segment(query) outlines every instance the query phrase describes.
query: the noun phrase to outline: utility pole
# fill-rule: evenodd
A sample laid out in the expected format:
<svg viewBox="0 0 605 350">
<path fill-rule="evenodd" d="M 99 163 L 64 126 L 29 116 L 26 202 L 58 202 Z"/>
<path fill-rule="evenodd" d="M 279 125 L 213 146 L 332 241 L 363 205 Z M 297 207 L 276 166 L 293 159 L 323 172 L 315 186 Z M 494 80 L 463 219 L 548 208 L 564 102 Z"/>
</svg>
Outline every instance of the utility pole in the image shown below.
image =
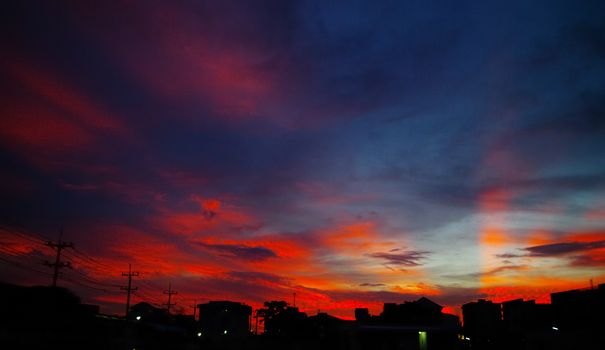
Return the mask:
<svg viewBox="0 0 605 350">
<path fill-rule="evenodd" d="M 168 295 L 168 302 L 165 304 L 167 307 L 168 314 L 170 314 L 170 307 L 176 305 L 176 303 L 171 303 L 171 296 L 174 295 L 178 294 L 178 292 L 174 291 L 172 291 L 171 287 L 171 283 L 169 283 L 169 287 L 168 290 L 162 293 Z"/>
<path fill-rule="evenodd" d="M 254 315 L 255 321 L 255 329 L 254 334 L 257 335 L 258 333 L 258 322 L 259 322 L 258 320 L 259 316 L 258 311 L 257 309 L 255 316 Z"/>
<path fill-rule="evenodd" d="M 129 314 L 130 303 L 130 299 L 131 291 L 135 291 L 138 290 L 138 287 L 132 287 L 132 277 L 135 276 L 139 276 L 139 272 L 133 272 L 131 268 L 131 264 L 129 264 L 129 269 L 128 273 L 122 273 L 122 276 L 128 277 L 128 284 L 127 286 L 123 286 L 122 285 L 121 290 L 126 290 L 127 292 L 126 308 L 125 317 L 127 318 Z"/>
<path fill-rule="evenodd" d="M 293 295 L 293 307 L 296 307 L 296 292 L 294 292 Z"/>
<path fill-rule="evenodd" d="M 197 307 L 197 302 L 194 298 L 194 303 L 191 307 L 193 308 L 193 318 L 195 322 L 196 319 L 196 313 L 198 306 Z"/>
<path fill-rule="evenodd" d="M 71 262 L 61 262 L 61 253 L 62 249 L 67 248 L 73 248 L 73 242 L 62 242 L 61 238 L 63 231 L 61 228 L 60 238 L 57 243 L 51 241 L 47 241 L 45 245 L 50 247 L 56 250 L 56 258 L 54 263 L 48 262 L 50 261 L 45 261 L 44 264 L 54 269 L 52 284 L 53 287 L 56 287 L 60 269 L 66 267 L 71 267 Z"/>
</svg>

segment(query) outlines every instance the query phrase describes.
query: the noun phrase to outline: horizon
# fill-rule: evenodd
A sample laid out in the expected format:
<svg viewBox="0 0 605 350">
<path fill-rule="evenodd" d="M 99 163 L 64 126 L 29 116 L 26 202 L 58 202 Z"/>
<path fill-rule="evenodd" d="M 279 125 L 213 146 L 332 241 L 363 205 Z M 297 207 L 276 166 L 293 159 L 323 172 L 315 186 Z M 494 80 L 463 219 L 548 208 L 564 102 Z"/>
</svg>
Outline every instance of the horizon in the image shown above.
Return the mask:
<svg viewBox="0 0 605 350">
<path fill-rule="evenodd" d="M 567 290 L 561 290 L 552 292 L 550 296 L 548 302 L 531 299 L 525 299 L 522 297 L 511 299 L 487 299 L 481 298 L 467 301 L 455 308 L 439 305 L 442 306 L 441 313 L 457 316 L 462 324 L 462 307 L 468 304 L 474 304 L 478 302 L 485 302 L 499 304 L 503 304 L 508 302 L 522 300 L 526 302 L 535 302 L 536 305 L 548 305 L 552 304 L 551 296 L 552 294 L 563 293 L 578 291 L 586 292 L 601 288 L 605 283 L 601 284 Z M 316 316 L 320 314 L 327 314 L 345 320 L 355 320 L 355 315 L 339 315 L 335 316 L 319 309 L 315 310 L 308 309 L 304 310 L 293 304 L 285 300 L 266 300 L 256 307 L 249 305 L 245 302 L 236 300 L 216 299 L 189 305 L 190 309 L 195 305 L 197 309 L 201 305 L 225 302 L 234 303 L 252 307 L 253 313 L 259 309 L 268 307 L 264 304 L 271 302 L 285 302 L 287 307 L 292 307 L 300 312 L 310 316 Z M 19 285 L 3 282 L 3 284 L 15 286 L 21 288 L 57 288 L 64 289 L 76 296 L 81 304 L 100 306 L 102 305 L 89 304 L 78 295 L 73 287 L 59 285 L 55 286 L 45 284 Z M 370 316 L 379 316 L 383 313 L 385 304 L 392 304 L 399 305 L 416 302 L 424 298 L 434 303 L 434 301 L 422 295 L 418 295 L 418 299 L 414 300 L 402 300 L 395 302 L 384 302 L 376 301 L 381 305 L 382 309 L 372 313 L 372 310 L 364 307 L 359 308 L 368 310 Z M 131 303 L 129 309 L 138 304 L 146 304 L 157 309 L 163 309 L 167 310 L 167 304 L 163 304 L 151 301 L 150 299 L 138 296 L 133 291 L 133 298 L 138 301 L 135 303 Z M 125 315 L 119 312 L 111 313 L 106 313 L 101 307 L 99 314 L 115 317 L 124 317 Z M 168 311 L 172 315 L 179 315 L 190 316 L 186 309 L 180 308 L 176 312 Z M 357 308 L 351 310 L 355 312 Z"/>
<path fill-rule="evenodd" d="M 72 242 L 62 252 L 61 262 L 71 262 L 73 268 L 62 268 L 58 283 L 110 314 L 123 314 L 129 263 L 135 273 L 131 306 L 142 300 L 157 305 L 165 304 L 168 285 L 178 292 L 172 299 L 187 314 L 194 302 L 225 299 L 247 303 L 256 309 L 268 300 L 294 301 L 303 312 L 320 310 L 349 320 L 355 307 L 367 307 L 375 315 L 385 302 L 401 303 L 425 296 L 460 317 L 460 305 L 483 298 L 497 302 L 519 298 L 550 301 L 550 293 L 605 284 L 605 86 L 603 2 L 459 2 L 343 3 L 266 1 L 262 2 L 135 1 L 100 3 L 26 1 L 6 4 L 2 15 L 0 133 L 0 281 L 22 285 L 51 284 L 55 251 L 47 242 Z"/>
</svg>

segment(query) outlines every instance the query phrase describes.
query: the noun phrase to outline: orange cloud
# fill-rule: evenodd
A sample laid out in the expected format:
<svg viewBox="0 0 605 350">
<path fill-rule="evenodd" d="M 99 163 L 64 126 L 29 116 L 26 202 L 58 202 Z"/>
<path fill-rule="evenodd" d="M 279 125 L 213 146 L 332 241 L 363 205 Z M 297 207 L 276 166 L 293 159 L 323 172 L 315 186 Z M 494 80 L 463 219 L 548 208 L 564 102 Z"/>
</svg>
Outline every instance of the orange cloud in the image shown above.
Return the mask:
<svg viewBox="0 0 605 350">
<path fill-rule="evenodd" d="M 331 248 L 342 253 L 349 252 L 358 255 L 362 255 L 372 249 L 382 249 L 394 246 L 395 244 L 389 241 L 383 241 L 381 236 L 377 230 L 376 223 L 371 221 L 364 221 L 345 225 L 345 226 L 322 230 L 319 234 L 323 247 Z"/>
<path fill-rule="evenodd" d="M 186 258 L 183 253 L 174 243 L 163 240 L 157 237 L 128 226 L 114 226 L 105 227 L 108 249 L 115 258 L 114 263 L 119 263 L 122 267 L 122 271 L 130 263 L 140 269 L 144 269 L 155 273 L 168 274 L 175 274 L 180 272 L 179 262 Z"/>
<path fill-rule="evenodd" d="M 552 233 L 547 230 L 535 230 L 531 232 L 530 232 L 528 236 L 526 241 L 526 245 L 531 246 L 533 246 L 547 244 L 553 241 L 554 237 Z"/>
<path fill-rule="evenodd" d="M 493 246 L 499 246 L 507 244 L 513 241 L 506 233 L 503 229 L 496 227 L 485 227 L 482 232 L 480 242 L 482 245 Z"/>
<path fill-rule="evenodd" d="M 423 296 L 439 295 L 442 294 L 442 291 L 434 286 L 423 283 L 416 283 L 414 284 L 409 284 L 404 287 L 398 286 L 391 288 L 392 291 L 400 293 L 411 294 L 417 294 Z"/>
</svg>

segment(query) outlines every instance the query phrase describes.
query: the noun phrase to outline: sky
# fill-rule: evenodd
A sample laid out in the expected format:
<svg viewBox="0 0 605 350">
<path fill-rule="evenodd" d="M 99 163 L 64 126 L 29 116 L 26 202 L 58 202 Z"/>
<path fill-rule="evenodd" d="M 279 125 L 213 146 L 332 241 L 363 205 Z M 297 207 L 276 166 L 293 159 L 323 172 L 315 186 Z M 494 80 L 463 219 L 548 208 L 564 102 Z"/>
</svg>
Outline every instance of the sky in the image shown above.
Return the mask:
<svg viewBox="0 0 605 350">
<path fill-rule="evenodd" d="M 135 271 L 133 302 L 165 303 L 168 284 L 177 291 L 175 312 L 191 313 L 193 303 L 233 299 L 259 308 L 265 300 L 287 300 L 311 315 L 319 311 L 351 319 L 355 307 L 366 307 L 378 315 L 384 302 L 405 302 L 425 296 L 457 314 L 461 304 L 482 298 L 500 301 L 521 297 L 549 303 L 549 293 L 605 283 L 605 26 L 603 1 L 189 1 L 10 1 L 3 4 L 0 37 L 0 281 L 27 285 L 50 284 L 52 269 L 42 264 L 55 258 L 46 240 L 73 242 L 75 248 L 65 248 L 61 257 L 73 267 L 63 269 L 58 284 L 76 292 L 87 303 L 99 304 L 106 313 L 123 313 L 128 265 Z"/>
</svg>

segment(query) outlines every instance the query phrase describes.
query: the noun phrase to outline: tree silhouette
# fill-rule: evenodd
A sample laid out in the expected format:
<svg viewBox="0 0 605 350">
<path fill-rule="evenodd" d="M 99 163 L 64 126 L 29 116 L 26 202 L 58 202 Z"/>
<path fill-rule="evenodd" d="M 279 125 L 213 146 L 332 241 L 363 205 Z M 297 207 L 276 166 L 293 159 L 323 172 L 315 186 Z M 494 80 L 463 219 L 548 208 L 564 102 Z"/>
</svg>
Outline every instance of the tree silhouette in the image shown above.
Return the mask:
<svg viewBox="0 0 605 350">
<path fill-rule="evenodd" d="M 270 334 L 275 333 L 278 329 L 274 325 L 275 321 L 279 316 L 280 314 L 284 313 L 287 308 L 288 303 L 284 301 L 266 301 L 263 308 L 257 310 L 257 317 L 261 318 L 265 328 L 265 333 Z"/>
</svg>

